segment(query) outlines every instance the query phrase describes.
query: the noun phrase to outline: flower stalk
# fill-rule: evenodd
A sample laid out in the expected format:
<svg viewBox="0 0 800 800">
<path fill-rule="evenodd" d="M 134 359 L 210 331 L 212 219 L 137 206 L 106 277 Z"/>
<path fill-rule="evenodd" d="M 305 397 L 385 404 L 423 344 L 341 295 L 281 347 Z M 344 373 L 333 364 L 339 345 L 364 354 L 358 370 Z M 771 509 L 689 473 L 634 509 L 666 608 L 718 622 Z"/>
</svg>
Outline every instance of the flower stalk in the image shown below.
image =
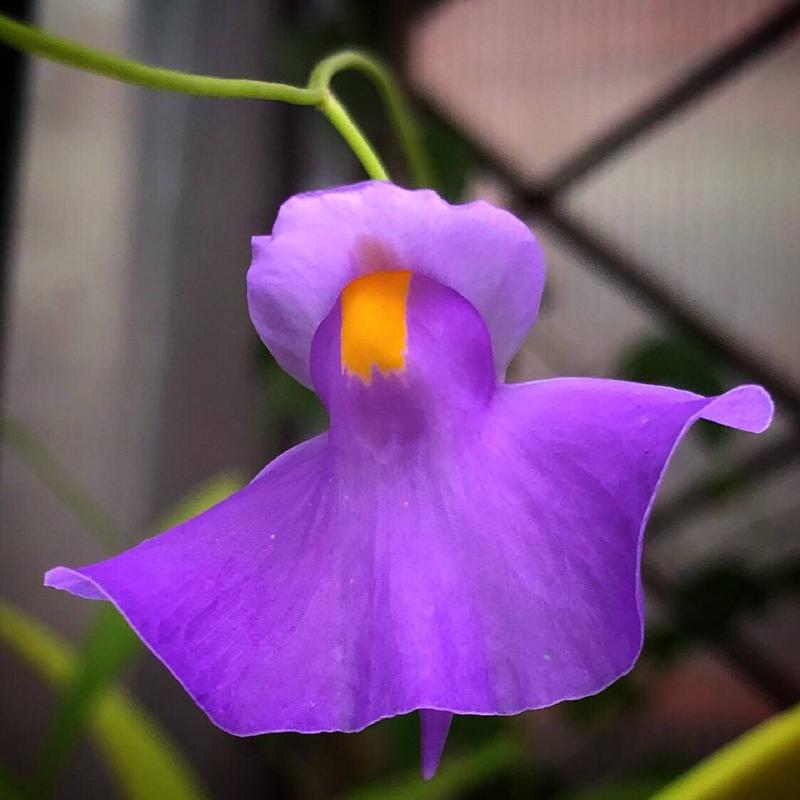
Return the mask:
<svg viewBox="0 0 800 800">
<path fill-rule="evenodd" d="M 397 82 L 386 67 L 376 59 L 362 52 L 344 51 L 323 59 L 313 70 L 306 86 L 247 79 L 221 78 L 156 67 L 87 46 L 15 20 L 0 14 L 0 41 L 24 52 L 42 57 L 85 71 L 146 88 L 207 97 L 268 100 L 315 108 L 325 116 L 338 132 L 372 179 L 389 180 L 388 172 L 374 148 L 330 88 L 333 77 L 342 70 L 355 69 L 366 75 L 378 89 L 410 165 L 415 182 L 421 185 L 431 185 L 431 170 L 418 130 Z"/>
<path fill-rule="evenodd" d="M 359 71 L 373 83 L 381 98 L 391 124 L 394 128 L 416 185 L 429 187 L 435 185 L 433 169 L 417 123 L 407 103 L 399 83 L 386 65 L 368 54 L 358 50 L 344 50 L 336 53 L 320 61 L 313 70 L 309 79 L 308 88 L 328 88 L 337 73 L 350 69 Z"/>
<path fill-rule="evenodd" d="M 352 119 L 344 107 L 330 90 L 326 89 L 323 94 L 321 101 L 315 105 L 339 133 L 348 146 L 360 162 L 369 176 L 374 179 L 381 180 L 390 180 L 389 175 L 381 160 L 363 133 Z"/>
</svg>

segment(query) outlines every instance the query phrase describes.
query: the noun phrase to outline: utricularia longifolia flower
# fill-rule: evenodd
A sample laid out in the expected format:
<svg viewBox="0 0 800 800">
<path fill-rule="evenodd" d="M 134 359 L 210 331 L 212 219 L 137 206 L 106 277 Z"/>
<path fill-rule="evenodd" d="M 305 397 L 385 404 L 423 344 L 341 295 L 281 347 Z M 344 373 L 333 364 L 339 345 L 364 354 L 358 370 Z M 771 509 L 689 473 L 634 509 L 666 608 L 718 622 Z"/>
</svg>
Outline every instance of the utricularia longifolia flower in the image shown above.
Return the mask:
<svg viewBox="0 0 800 800">
<path fill-rule="evenodd" d="M 330 414 L 330 430 L 278 457 L 242 490 L 205 513 L 106 561 L 77 569 L 58 567 L 47 574 L 46 583 L 84 597 L 111 601 L 215 723 L 230 733 L 356 731 L 384 718 L 420 710 L 424 774 L 435 772 L 453 714 L 513 714 L 598 692 L 632 668 L 642 645 L 643 615 L 639 567 L 644 525 L 670 455 L 687 428 L 699 417 L 755 433 L 766 429 L 773 407 L 762 388 L 744 385 L 713 399 L 670 388 L 598 379 L 567 378 L 505 385 L 505 369 L 535 319 L 544 281 L 543 257 L 531 231 L 512 215 L 482 202 L 452 207 L 430 190 L 409 191 L 388 183 L 368 182 L 294 197 L 283 205 L 271 236 L 255 236 L 247 289 L 251 316 L 260 336 L 284 369 L 317 392 Z"/>
</svg>

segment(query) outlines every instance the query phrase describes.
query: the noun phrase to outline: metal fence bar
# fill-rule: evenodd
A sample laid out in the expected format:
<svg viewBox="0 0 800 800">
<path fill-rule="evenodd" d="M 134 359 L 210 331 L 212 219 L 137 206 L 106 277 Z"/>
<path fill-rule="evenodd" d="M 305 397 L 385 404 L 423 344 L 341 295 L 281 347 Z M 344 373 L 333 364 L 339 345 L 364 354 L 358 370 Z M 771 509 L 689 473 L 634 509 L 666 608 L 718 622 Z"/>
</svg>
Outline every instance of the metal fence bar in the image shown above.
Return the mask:
<svg viewBox="0 0 800 800">
<path fill-rule="evenodd" d="M 592 171 L 681 110 L 700 99 L 751 61 L 765 54 L 800 26 L 800 2 L 794 0 L 783 5 L 763 21 L 689 71 L 669 88 L 617 123 L 563 163 L 547 178 L 541 182 L 540 191 L 552 197 L 583 179 Z"/>
<path fill-rule="evenodd" d="M 521 203 L 521 210 L 534 210 L 546 227 L 568 246 L 646 304 L 653 307 L 666 321 L 686 334 L 716 357 L 749 379 L 762 383 L 785 410 L 790 411 L 796 421 L 800 421 L 800 389 L 773 367 L 726 331 L 718 328 L 703 315 L 702 311 L 680 296 L 619 245 L 591 230 L 572 215 L 553 204 L 539 204 L 532 207 L 529 197 L 516 193 Z"/>
<path fill-rule="evenodd" d="M 653 512 L 647 526 L 648 540 L 663 535 L 696 513 L 723 502 L 729 496 L 728 492 L 733 489 L 738 491 L 767 478 L 773 473 L 800 461 L 800 439 L 792 437 L 764 447 L 755 453 L 746 456 L 727 468 L 693 484 L 687 489 L 657 507 Z"/>
</svg>

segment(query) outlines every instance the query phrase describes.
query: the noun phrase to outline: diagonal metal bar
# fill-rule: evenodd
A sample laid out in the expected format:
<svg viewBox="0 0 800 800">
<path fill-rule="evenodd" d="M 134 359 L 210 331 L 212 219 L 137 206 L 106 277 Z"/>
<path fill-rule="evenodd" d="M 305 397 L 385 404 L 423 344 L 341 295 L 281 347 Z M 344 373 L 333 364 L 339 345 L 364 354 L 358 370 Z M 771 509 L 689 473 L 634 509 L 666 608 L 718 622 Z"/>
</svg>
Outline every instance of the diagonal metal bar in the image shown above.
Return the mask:
<svg viewBox="0 0 800 800">
<path fill-rule="evenodd" d="M 800 2 L 793 0 L 782 5 L 764 20 L 690 70 L 665 91 L 618 122 L 564 162 L 547 178 L 541 182 L 541 191 L 551 198 L 586 177 L 589 173 L 687 106 L 697 101 L 754 59 L 764 55 L 800 26 Z"/>
<path fill-rule="evenodd" d="M 646 304 L 655 308 L 664 319 L 702 345 L 711 353 L 747 378 L 763 384 L 784 409 L 800 421 L 800 389 L 790 380 L 726 331 L 719 329 L 697 308 L 681 297 L 664 282 L 651 273 L 630 254 L 625 252 L 620 246 L 590 229 L 569 213 L 554 205 L 537 201 L 537 196 L 525 193 L 517 196 L 521 201 L 521 210 L 533 211 L 551 232 L 566 245 Z"/>
<path fill-rule="evenodd" d="M 665 534 L 696 513 L 725 501 L 732 491 L 741 491 L 754 483 L 762 481 L 774 473 L 800 461 L 800 438 L 791 437 L 765 447 L 739 460 L 731 466 L 706 478 L 693 483 L 688 489 L 656 507 L 648 522 L 647 535 L 649 540 Z"/>
</svg>

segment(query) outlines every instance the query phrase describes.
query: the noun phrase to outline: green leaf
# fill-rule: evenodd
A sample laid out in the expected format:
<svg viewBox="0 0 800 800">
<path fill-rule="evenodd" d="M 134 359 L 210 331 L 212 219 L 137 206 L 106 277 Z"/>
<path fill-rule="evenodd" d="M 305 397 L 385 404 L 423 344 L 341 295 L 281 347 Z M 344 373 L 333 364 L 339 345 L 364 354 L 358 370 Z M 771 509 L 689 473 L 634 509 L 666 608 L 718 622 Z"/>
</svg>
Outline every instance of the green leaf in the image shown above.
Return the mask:
<svg viewBox="0 0 800 800">
<path fill-rule="evenodd" d="M 776 716 L 755 728 L 699 764 L 684 775 L 654 795 L 651 800 L 796 800 L 800 783 L 800 704 L 789 711 Z"/>
<path fill-rule="evenodd" d="M 458 202 L 462 200 L 470 177 L 477 172 L 478 160 L 470 145 L 454 131 L 444 126 L 440 122 L 429 115 L 424 115 L 421 121 L 424 140 L 436 173 L 436 189 L 444 198 L 451 202 Z"/>
<path fill-rule="evenodd" d="M 733 560 L 710 565 L 680 582 L 674 593 L 674 603 L 677 617 L 685 634 L 701 639 L 714 639 L 724 635 L 745 614 L 756 614 L 765 608 L 769 599 L 765 581 L 745 564 Z"/>
<path fill-rule="evenodd" d="M 662 775 L 637 776 L 606 783 L 563 796 L 559 796 L 559 800 L 645 800 L 666 783 L 668 779 Z"/>
<path fill-rule="evenodd" d="M 27 800 L 27 796 L 21 783 L 13 776 L 0 766 L 0 800 Z"/>
<path fill-rule="evenodd" d="M 224 500 L 242 487 L 245 481 L 238 473 L 230 472 L 217 475 L 195 489 L 161 517 L 153 527 L 154 532 L 166 530 L 204 512 L 213 506 Z"/>
<path fill-rule="evenodd" d="M 264 385 L 264 413 L 262 419 L 262 434 L 265 440 L 271 443 L 271 452 L 267 454 L 274 457 L 312 435 L 319 433 L 325 428 L 326 413 L 316 394 L 298 382 L 281 368 L 258 339 L 255 354 Z"/>
<path fill-rule="evenodd" d="M 50 730 L 43 746 L 35 781 L 35 795 L 48 797 L 55 790 L 61 771 L 69 756 L 74 743 L 89 720 L 103 690 L 115 681 L 137 647 L 137 638 L 114 607 L 109 604 L 103 604 L 82 648 L 76 657 L 72 680 L 66 684 Z"/>
<path fill-rule="evenodd" d="M 89 723 L 91 735 L 122 795 L 129 800 L 152 800 L 157 797 L 173 800 L 200 800 L 208 796 L 181 753 L 154 719 L 136 704 L 123 689 L 106 688 L 92 704 Z M 75 679 L 77 664 L 76 654 L 66 642 L 30 617 L 0 601 L 0 639 L 48 683 L 55 688 L 63 687 Z"/>
</svg>

